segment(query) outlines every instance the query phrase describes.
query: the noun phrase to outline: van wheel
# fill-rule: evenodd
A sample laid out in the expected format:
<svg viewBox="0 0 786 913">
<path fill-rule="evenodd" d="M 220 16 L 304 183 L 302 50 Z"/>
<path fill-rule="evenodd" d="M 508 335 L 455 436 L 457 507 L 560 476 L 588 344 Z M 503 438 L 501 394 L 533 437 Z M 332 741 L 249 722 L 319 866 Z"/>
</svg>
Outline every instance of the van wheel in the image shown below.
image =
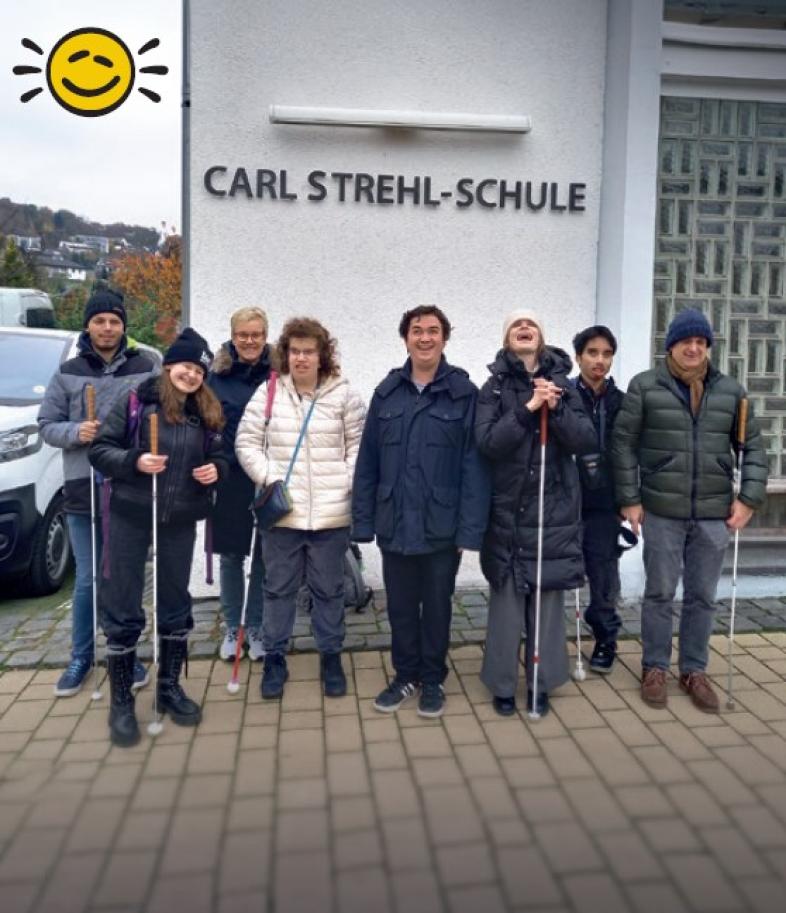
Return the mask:
<svg viewBox="0 0 786 913">
<path fill-rule="evenodd" d="M 34 535 L 31 561 L 27 589 L 30 595 L 41 596 L 56 592 L 62 585 L 71 564 L 72 552 L 67 528 L 63 497 L 58 494 L 50 504 Z"/>
</svg>

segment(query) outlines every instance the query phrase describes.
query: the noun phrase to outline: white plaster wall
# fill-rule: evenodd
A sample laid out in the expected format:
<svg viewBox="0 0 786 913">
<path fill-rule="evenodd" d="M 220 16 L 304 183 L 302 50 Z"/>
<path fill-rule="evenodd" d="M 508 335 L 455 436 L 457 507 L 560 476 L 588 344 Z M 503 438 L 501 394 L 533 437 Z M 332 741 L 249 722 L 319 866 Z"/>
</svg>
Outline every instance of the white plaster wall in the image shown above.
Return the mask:
<svg viewBox="0 0 786 913">
<path fill-rule="evenodd" d="M 191 0 L 191 322 L 216 345 L 228 336 L 228 314 L 239 305 L 259 304 L 269 312 L 274 336 L 288 316 L 304 312 L 321 318 L 339 340 L 344 371 L 367 399 L 387 369 L 404 361 L 404 350 L 395 330 L 402 312 L 415 304 L 432 302 L 444 307 L 456 329 L 446 354 L 481 384 L 499 343 L 502 316 L 515 306 L 530 306 L 542 314 L 548 340 L 568 348 L 573 333 L 594 319 L 602 149 L 606 19 L 606 0 L 337 0 L 241 0 L 218 7 L 210 0 Z M 576 214 L 472 208 L 340 204 L 334 195 L 320 204 L 305 201 L 307 173 L 314 170 L 430 175 L 438 187 L 450 188 L 460 177 L 587 183 L 586 212 Z M 270 103 L 345 107 L 531 115 L 534 130 L 526 136 L 271 125 L 266 118 Z M 203 172 L 210 166 L 285 169 L 301 199 L 294 202 L 212 198 L 203 187 Z M 476 562 L 467 560 L 462 583 L 481 581 Z M 371 582 L 378 583 L 375 549 L 366 550 Z"/>
</svg>

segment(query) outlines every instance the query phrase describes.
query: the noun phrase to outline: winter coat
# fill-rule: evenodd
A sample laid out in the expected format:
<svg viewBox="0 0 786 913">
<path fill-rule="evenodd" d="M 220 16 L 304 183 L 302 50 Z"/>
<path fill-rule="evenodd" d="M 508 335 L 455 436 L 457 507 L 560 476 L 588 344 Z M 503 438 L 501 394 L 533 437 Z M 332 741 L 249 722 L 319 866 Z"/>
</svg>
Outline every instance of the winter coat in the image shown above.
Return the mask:
<svg viewBox="0 0 786 913">
<path fill-rule="evenodd" d="M 265 346 L 259 361 L 252 365 L 240 361 L 234 346 L 230 341 L 224 344 L 215 359 L 207 382 L 220 401 L 226 421 L 222 434 L 224 453 L 229 465 L 229 471 L 218 487 L 215 507 L 212 516 L 213 533 L 212 544 L 213 551 L 218 554 L 249 554 L 253 525 L 253 516 L 249 508 L 254 496 L 254 484 L 239 464 L 235 451 L 235 439 L 238 425 L 248 402 L 259 386 L 267 380 L 270 372 L 270 348 Z"/>
<path fill-rule="evenodd" d="M 192 477 L 192 470 L 209 462 L 215 463 L 220 479 L 226 474 L 228 466 L 222 452 L 221 434 L 207 430 L 200 418 L 193 396 L 187 396 L 185 403 L 185 422 L 176 424 L 166 421 L 160 409 L 159 378 L 152 378 L 142 383 L 137 391 L 140 407 L 136 430 L 129 427 L 129 396 L 116 403 L 90 447 L 88 455 L 92 465 L 112 482 L 110 509 L 145 523 L 151 516 L 152 496 L 151 475 L 137 470 L 136 465 L 139 456 L 150 451 L 149 418 L 152 413 L 159 413 L 159 453 L 168 455 L 166 469 L 158 475 L 157 492 L 158 523 L 162 524 L 191 522 L 205 518 L 212 508 L 215 486 L 204 486 Z"/>
<path fill-rule="evenodd" d="M 531 413 L 524 405 L 533 397 L 533 379 L 519 359 L 502 349 L 489 367 L 491 374 L 479 396 L 475 428 L 478 445 L 492 465 L 492 498 L 491 517 L 481 553 L 481 569 L 493 588 L 499 590 L 512 572 L 518 590 L 533 591 L 536 583 L 540 457 L 539 413 Z M 542 589 L 561 590 L 576 588 L 585 581 L 581 537 L 581 489 L 573 455 L 591 453 L 597 449 L 596 433 L 576 390 L 567 379 L 572 362 L 562 349 L 546 347 L 534 376 L 549 379 L 564 391 L 556 409 L 548 412 L 543 531 Z"/>
<path fill-rule="evenodd" d="M 475 445 L 473 431 L 477 389 L 464 370 L 448 364 L 443 357 L 433 381 L 420 394 L 411 379 L 411 362 L 391 371 L 374 393 L 356 467 L 353 500 L 353 539 L 370 542 L 375 536 L 380 549 L 403 554 L 424 554 L 452 547 L 479 550 L 488 517 L 490 491 L 488 470 Z"/>
<path fill-rule="evenodd" d="M 352 479 L 366 412 L 363 401 L 342 376 L 327 379 L 315 392 L 314 408 L 289 481 L 289 490 L 293 503 L 293 510 L 280 520 L 275 526 L 304 530 L 321 530 L 349 526 Z M 284 480 L 306 415 L 312 402 L 310 397 L 300 397 L 289 374 L 277 377 L 270 422 L 266 430 L 265 417 L 268 382 L 260 386 L 249 402 L 239 425 L 236 437 L 236 452 L 240 465 L 260 489 L 276 480 Z"/>
<path fill-rule="evenodd" d="M 590 476 L 585 469 L 586 465 L 581 457 L 577 458 L 577 465 L 582 488 L 582 512 L 597 511 L 616 512 L 616 507 L 611 450 L 613 430 L 617 415 L 624 399 L 624 394 L 616 385 L 613 378 L 609 377 L 602 392 L 598 395 L 579 377 L 571 379 L 571 384 L 577 389 L 584 407 L 591 419 L 596 432 L 597 444 L 594 452 L 600 459 L 591 461 L 598 469 Z"/>
<path fill-rule="evenodd" d="M 747 396 L 742 386 L 710 365 L 698 414 L 694 419 L 679 383 L 663 363 L 654 368 L 636 375 L 631 381 L 616 423 L 613 439 L 613 458 L 617 500 L 620 507 L 641 504 L 646 512 L 674 519 L 725 519 L 729 514 L 733 496 L 734 448 L 739 400 Z M 755 510 L 765 501 L 768 464 L 760 432 L 751 410 L 747 422 L 740 500 Z"/>
<path fill-rule="evenodd" d="M 96 417 L 102 423 L 117 400 L 123 399 L 146 378 L 159 373 L 160 367 L 151 357 L 132 346 L 124 336 L 111 362 L 107 363 L 94 351 L 88 333 L 84 330 L 78 341 L 78 355 L 62 364 L 49 383 L 38 415 L 38 423 L 43 440 L 51 446 L 63 449 L 65 508 L 68 513 L 90 514 L 90 471 L 88 459 L 88 445 L 78 441 L 79 425 L 87 420 L 86 387 L 89 383 L 94 387 L 96 396 Z"/>
</svg>

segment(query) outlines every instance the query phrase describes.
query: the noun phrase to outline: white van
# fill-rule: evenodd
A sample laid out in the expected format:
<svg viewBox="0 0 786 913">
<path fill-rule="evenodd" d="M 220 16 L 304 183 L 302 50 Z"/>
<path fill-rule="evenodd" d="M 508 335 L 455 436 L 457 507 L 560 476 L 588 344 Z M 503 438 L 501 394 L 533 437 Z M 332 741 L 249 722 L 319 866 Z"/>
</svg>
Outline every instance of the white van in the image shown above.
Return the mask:
<svg viewBox="0 0 786 913">
<path fill-rule="evenodd" d="M 40 290 L 0 287 L 0 326 L 17 327 L 22 326 L 42 328 L 50 328 L 55 326 L 55 316 L 52 302 L 48 294 Z"/>
</svg>

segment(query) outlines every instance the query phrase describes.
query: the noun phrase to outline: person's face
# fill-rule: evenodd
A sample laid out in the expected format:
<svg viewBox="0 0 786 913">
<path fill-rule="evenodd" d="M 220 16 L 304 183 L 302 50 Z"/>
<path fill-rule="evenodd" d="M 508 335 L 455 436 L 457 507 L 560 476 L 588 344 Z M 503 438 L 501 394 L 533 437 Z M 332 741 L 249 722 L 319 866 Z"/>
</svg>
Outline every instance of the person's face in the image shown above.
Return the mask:
<svg viewBox="0 0 786 913">
<path fill-rule="evenodd" d="M 318 378 L 319 366 L 319 347 L 318 340 L 313 337 L 292 337 L 289 342 L 288 363 L 290 373 L 294 381 L 305 386 L 311 385 L 316 386 Z"/>
<path fill-rule="evenodd" d="M 241 362 L 253 364 L 257 362 L 261 356 L 267 340 L 267 333 L 263 322 L 258 318 L 238 323 L 232 334 L 232 340 Z"/>
<path fill-rule="evenodd" d="M 694 336 L 681 340 L 673 345 L 670 351 L 672 357 L 680 368 L 687 370 L 700 366 L 707 357 L 709 347 L 707 339 L 702 336 Z"/>
<path fill-rule="evenodd" d="M 583 378 L 590 382 L 597 382 L 606 377 L 611 369 L 614 354 L 611 345 L 602 335 L 590 339 L 585 346 L 583 352 L 576 356 L 575 360 Z"/>
<path fill-rule="evenodd" d="M 181 362 L 174 364 L 165 366 L 165 370 L 168 371 L 170 379 L 174 387 L 180 392 L 187 395 L 196 392 L 201 386 L 204 380 L 204 373 L 202 367 L 192 362 Z"/>
<path fill-rule="evenodd" d="M 514 322 L 508 331 L 507 342 L 508 349 L 515 355 L 520 358 L 524 356 L 536 356 L 542 344 L 541 334 L 536 323 L 526 318 L 522 318 Z"/>
<path fill-rule="evenodd" d="M 87 324 L 87 330 L 93 347 L 96 352 L 112 352 L 118 348 L 124 332 L 124 326 L 122 320 L 115 314 L 108 312 L 95 314 Z"/>
<path fill-rule="evenodd" d="M 430 314 L 413 318 L 410 322 L 405 341 L 406 348 L 414 367 L 420 371 L 430 371 L 436 369 L 439 363 L 446 344 L 444 337 L 442 325 L 436 316 Z"/>
</svg>

